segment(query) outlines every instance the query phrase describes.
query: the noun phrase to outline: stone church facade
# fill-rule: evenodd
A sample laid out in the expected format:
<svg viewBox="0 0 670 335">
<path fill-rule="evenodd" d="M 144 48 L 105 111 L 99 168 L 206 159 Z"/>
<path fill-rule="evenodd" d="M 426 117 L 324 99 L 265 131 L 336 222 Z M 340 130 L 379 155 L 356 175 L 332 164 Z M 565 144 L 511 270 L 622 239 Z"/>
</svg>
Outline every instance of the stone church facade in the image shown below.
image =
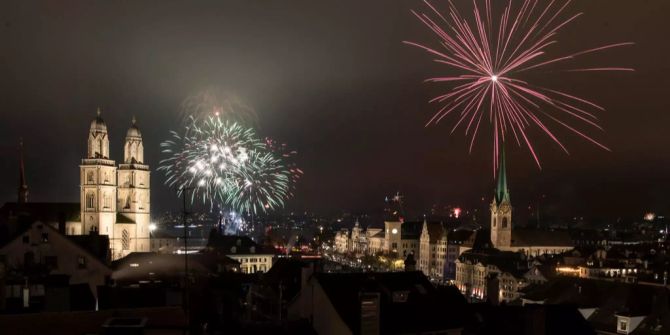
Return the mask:
<svg viewBox="0 0 670 335">
<path fill-rule="evenodd" d="M 67 222 L 66 233 L 70 235 L 79 235 L 95 233 L 109 236 L 112 260 L 124 257 L 132 252 L 150 252 L 150 173 L 149 166 L 144 163 L 144 151 L 141 134 L 134 118 L 125 138 L 123 162 L 117 165 L 109 153 L 109 136 L 106 124 L 99 113 L 91 123 L 88 138 L 87 158 L 82 159 L 80 167 L 80 222 Z"/>
</svg>

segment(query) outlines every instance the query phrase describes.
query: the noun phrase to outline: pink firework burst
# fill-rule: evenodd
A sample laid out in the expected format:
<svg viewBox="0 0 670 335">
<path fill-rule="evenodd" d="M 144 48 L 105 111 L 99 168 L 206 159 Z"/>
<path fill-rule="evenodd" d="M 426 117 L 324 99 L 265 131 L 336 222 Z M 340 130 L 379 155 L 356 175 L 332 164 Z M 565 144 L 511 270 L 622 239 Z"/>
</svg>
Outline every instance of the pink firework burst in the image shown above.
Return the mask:
<svg viewBox="0 0 670 335">
<path fill-rule="evenodd" d="M 556 123 L 605 150 L 610 150 L 587 134 L 568 124 L 569 118 L 590 126 L 602 130 L 594 113 L 605 109 L 592 102 L 569 93 L 532 84 L 519 78 L 521 73 L 562 64 L 584 55 L 634 44 L 629 42 L 609 44 L 561 56 L 553 56 L 546 50 L 557 42 L 558 32 L 583 14 L 566 15 L 566 9 L 571 1 L 518 0 L 518 7 L 510 0 L 504 6 L 500 15 L 494 17 L 491 0 L 472 0 L 472 19 L 468 20 L 461 14 L 452 1 L 448 0 L 448 12 L 442 13 L 430 1 L 424 0 L 428 8 L 427 13 L 411 12 L 440 39 L 441 48 L 433 48 L 413 42 L 404 43 L 420 48 L 437 57 L 434 61 L 448 66 L 459 73 L 451 76 L 431 78 L 426 82 L 447 83 L 452 85 L 450 91 L 431 100 L 442 104 L 441 108 L 428 122 L 426 126 L 438 123 L 451 114 L 457 115 L 451 134 L 460 127 L 465 127 L 465 135 L 470 137 L 470 152 L 481 129 L 483 119 L 487 118 L 493 133 L 493 162 L 494 174 L 497 168 L 499 151 L 507 138 L 513 138 L 519 146 L 526 144 L 537 165 L 541 168 L 537 153 L 528 135 L 528 127 L 537 127 L 568 153 L 567 149 L 550 128 L 549 123 Z M 634 71 L 633 69 L 620 67 L 596 67 L 587 68 L 563 69 L 568 72 L 615 71 Z"/>
</svg>

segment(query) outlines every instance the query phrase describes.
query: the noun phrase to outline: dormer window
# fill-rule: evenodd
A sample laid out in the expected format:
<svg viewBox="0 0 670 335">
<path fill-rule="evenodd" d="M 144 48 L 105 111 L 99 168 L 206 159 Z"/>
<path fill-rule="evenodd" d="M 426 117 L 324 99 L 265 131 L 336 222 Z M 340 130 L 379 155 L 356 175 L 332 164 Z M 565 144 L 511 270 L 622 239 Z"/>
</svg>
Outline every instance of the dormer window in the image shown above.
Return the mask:
<svg viewBox="0 0 670 335">
<path fill-rule="evenodd" d="M 616 319 L 617 331 L 618 334 L 628 334 L 633 333 L 647 316 L 645 315 L 632 315 L 626 314 L 628 315 L 616 315 Z"/>
<path fill-rule="evenodd" d="M 629 320 L 625 318 L 619 317 L 617 321 L 617 332 L 623 334 L 628 334 L 629 330 Z"/>
</svg>

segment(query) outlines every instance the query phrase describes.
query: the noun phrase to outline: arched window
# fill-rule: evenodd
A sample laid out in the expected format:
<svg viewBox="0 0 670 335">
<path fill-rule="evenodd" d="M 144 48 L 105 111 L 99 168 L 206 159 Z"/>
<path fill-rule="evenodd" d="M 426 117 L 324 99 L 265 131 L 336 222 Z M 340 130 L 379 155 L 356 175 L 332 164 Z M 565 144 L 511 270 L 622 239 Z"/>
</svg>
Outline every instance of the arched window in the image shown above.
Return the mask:
<svg viewBox="0 0 670 335">
<path fill-rule="evenodd" d="M 497 219 L 495 218 L 493 218 L 493 227 L 496 227 L 496 225 L 497 221 L 496 223 Z"/>
<path fill-rule="evenodd" d="M 122 249 L 125 250 L 129 250 L 130 248 L 130 237 L 128 231 L 124 229 L 122 232 Z"/>
<path fill-rule="evenodd" d="M 132 143 L 131 145 L 130 143 L 130 163 L 134 163 L 133 164 L 137 162 L 137 145 L 136 143 Z"/>
<path fill-rule="evenodd" d="M 86 208 L 89 209 L 94 209 L 95 207 L 95 197 L 93 193 L 91 192 L 86 194 Z"/>
<path fill-rule="evenodd" d="M 507 228 L 508 224 L 508 221 L 506 217 L 504 217 L 502 221 L 502 228 Z"/>
<path fill-rule="evenodd" d="M 87 174 L 87 183 L 92 184 L 94 183 L 94 172 L 92 171 L 88 171 Z"/>
<path fill-rule="evenodd" d="M 101 138 L 98 143 L 98 150 L 99 150 L 96 154 L 96 158 L 103 158 L 103 141 Z"/>
<path fill-rule="evenodd" d="M 106 192 L 104 195 L 104 208 L 108 208 L 107 209 L 111 208 L 111 198 Z"/>
<path fill-rule="evenodd" d="M 144 210 L 145 208 L 144 203 L 145 205 L 146 199 L 146 197 L 144 193 L 140 192 L 139 199 L 139 206 L 138 206 L 140 210 Z"/>
</svg>

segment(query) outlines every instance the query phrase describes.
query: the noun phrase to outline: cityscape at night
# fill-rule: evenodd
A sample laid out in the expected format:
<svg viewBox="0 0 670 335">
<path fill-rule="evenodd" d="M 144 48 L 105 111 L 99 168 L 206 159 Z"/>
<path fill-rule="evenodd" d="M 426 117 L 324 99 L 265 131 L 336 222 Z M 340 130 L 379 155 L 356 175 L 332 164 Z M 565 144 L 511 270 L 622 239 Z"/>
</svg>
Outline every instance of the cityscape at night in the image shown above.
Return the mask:
<svg viewBox="0 0 670 335">
<path fill-rule="evenodd" d="M 37 1 L 1 0 L 0 13 L 0 334 L 355 334 L 366 335 L 401 334 L 468 335 L 491 334 L 670 334 L 670 132 L 669 67 L 670 2 L 665 0 L 561 0 L 263 1 L 255 0 Z"/>
</svg>

